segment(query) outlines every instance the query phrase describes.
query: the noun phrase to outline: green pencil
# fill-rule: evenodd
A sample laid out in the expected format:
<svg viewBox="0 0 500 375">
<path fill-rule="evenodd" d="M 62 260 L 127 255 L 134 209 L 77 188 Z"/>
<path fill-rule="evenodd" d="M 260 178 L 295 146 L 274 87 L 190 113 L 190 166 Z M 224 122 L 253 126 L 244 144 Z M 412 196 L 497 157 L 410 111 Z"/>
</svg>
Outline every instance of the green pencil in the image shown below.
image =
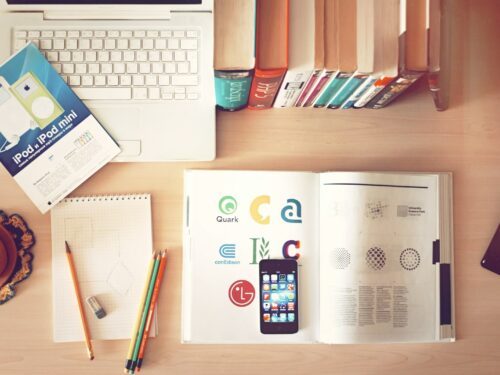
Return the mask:
<svg viewBox="0 0 500 375">
<path fill-rule="evenodd" d="M 134 374 L 137 364 L 140 347 L 142 340 L 147 319 L 147 317 L 156 280 L 160 262 L 161 258 L 158 254 L 155 259 L 155 262 L 146 300 L 143 311 L 139 330 L 137 336 L 134 350 L 132 360 L 132 364 L 129 369 L 129 373 Z"/>
</svg>

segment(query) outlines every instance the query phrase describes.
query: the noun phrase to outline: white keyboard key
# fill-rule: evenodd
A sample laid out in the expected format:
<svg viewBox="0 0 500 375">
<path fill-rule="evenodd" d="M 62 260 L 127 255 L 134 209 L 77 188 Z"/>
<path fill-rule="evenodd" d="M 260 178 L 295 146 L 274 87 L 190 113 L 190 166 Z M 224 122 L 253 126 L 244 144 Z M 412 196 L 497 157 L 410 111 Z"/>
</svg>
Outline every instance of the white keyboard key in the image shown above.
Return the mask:
<svg viewBox="0 0 500 375">
<path fill-rule="evenodd" d="M 72 61 L 75 62 L 83 62 L 84 60 L 84 53 L 81 51 L 74 51 L 72 54 Z"/>
<path fill-rule="evenodd" d="M 87 73 L 87 65 L 85 64 L 81 63 L 79 64 L 75 64 L 75 72 L 78 74 L 83 74 Z"/>
<path fill-rule="evenodd" d="M 128 30 L 124 30 L 120 32 L 120 36 L 125 38 L 129 38 L 133 36 L 133 35 L 132 31 Z"/>
<path fill-rule="evenodd" d="M 173 36 L 176 38 L 181 38 L 185 37 L 185 32 L 182 30 L 176 30 L 173 32 Z"/>
<path fill-rule="evenodd" d="M 177 39 L 169 39 L 168 42 L 168 49 L 173 50 L 175 50 L 179 48 L 179 40 Z"/>
<path fill-rule="evenodd" d="M 172 36 L 172 32 L 169 30 L 165 30 L 160 32 L 160 36 L 163 37 L 170 38 Z"/>
<path fill-rule="evenodd" d="M 91 74 L 96 74 L 100 72 L 100 65 L 95 63 L 92 63 L 88 65 L 88 72 Z"/>
<path fill-rule="evenodd" d="M 160 52 L 158 51 L 149 51 L 148 56 L 148 60 L 152 62 L 156 62 L 160 61 Z"/>
<path fill-rule="evenodd" d="M 161 87 L 161 95 L 162 99 L 166 99 L 169 100 L 173 99 L 174 92 L 172 87 Z"/>
<path fill-rule="evenodd" d="M 174 89 L 174 93 L 186 93 L 186 91 L 185 87 L 173 87 Z"/>
<path fill-rule="evenodd" d="M 80 39 L 78 43 L 79 43 L 79 49 L 82 50 L 89 50 L 90 48 L 91 43 L 90 39 Z"/>
<path fill-rule="evenodd" d="M 124 63 L 116 63 L 114 64 L 113 65 L 113 73 L 117 74 L 121 74 L 125 73 L 126 68 Z"/>
<path fill-rule="evenodd" d="M 104 30 L 95 30 L 94 32 L 94 36 L 99 38 L 103 38 L 106 37 L 106 31 Z"/>
<path fill-rule="evenodd" d="M 101 73 L 104 74 L 111 74 L 113 71 L 113 65 L 109 63 L 104 63 L 106 64 L 101 64 Z"/>
<path fill-rule="evenodd" d="M 181 49 L 192 50 L 196 50 L 198 47 L 198 43 L 197 39 L 185 39 L 181 40 Z"/>
<path fill-rule="evenodd" d="M 114 38 L 116 38 L 120 36 L 120 32 L 119 31 L 111 30 L 113 31 L 108 31 L 108 36 Z"/>
<path fill-rule="evenodd" d="M 148 90 L 148 94 L 149 98 L 154 100 L 156 99 L 160 99 L 160 89 L 157 87 L 153 87 L 155 88 L 149 88 Z"/>
<path fill-rule="evenodd" d="M 177 64 L 177 69 L 178 73 L 184 74 L 189 72 L 189 63 L 185 62 L 182 62 Z"/>
<path fill-rule="evenodd" d="M 132 78 L 132 82 L 134 86 L 144 86 L 145 80 L 144 81 L 144 76 L 140 75 L 134 75 Z"/>
<path fill-rule="evenodd" d="M 93 32 L 91 31 L 86 30 L 81 32 L 81 37 L 85 38 L 89 38 L 93 37 Z"/>
<path fill-rule="evenodd" d="M 159 78 L 159 85 L 162 86 L 168 86 L 170 83 L 170 76 L 166 75 L 160 75 Z"/>
<path fill-rule="evenodd" d="M 151 65 L 148 63 L 140 63 L 139 65 L 139 69 L 140 73 L 147 74 L 149 74 L 151 71 Z"/>
<path fill-rule="evenodd" d="M 80 32 L 77 30 L 72 30 L 67 32 L 67 36 L 70 38 L 79 38 L 80 36 Z"/>
<path fill-rule="evenodd" d="M 178 100 L 182 100 L 186 99 L 186 94 L 182 93 L 175 93 L 174 96 L 175 99 Z"/>
<path fill-rule="evenodd" d="M 146 35 L 145 31 L 141 30 L 137 30 L 133 33 L 135 38 L 136 37 L 142 38 L 146 36 Z"/>
<path fill-rule="evenodd" d="M 23 39 L 17 39 L 15 40 L 15 44 L 14 46 L 15 50 L 18 50 L 22 48 L 26 45 L 28 41 Z"/>
<path fill-rule="evenodd" d="M 101 50 L 103 47 L 103 40 L 101 39 L 92 39 L 91 44 L 91 48 L 95 50 Z"/>
<path fill-rule="evenodd" d="M 136 61 L 140 62 L 144 62 L 148 61 L 148 56 L 147 52 L 143 51 L 137 51 L 136 54 Z"/>
<path fill-rule="evenodd" d="M 131 88 L 119 88 L 115 87 L 111 88 L 93 88 L 81 87 L 74 89 L 75 93 L 83 100 L 127 100 L 131 99 Z"/>
<path fill-rule="evenodd" d="M 167 48 L 167 40 L 165 39 L 159 39 L 155 40 L 155 48 L 158 50 L 162 50 Z"/>
<path fill-rule="evenodd" d="M 189 30 L 191 31 L 187 31 L 187 37 L 189 38 L 193 38 L 198 36 L 198 32 L 195 30 Z"/>
<path fill-rule="evenodd" d="M 111 50 L 116 48 L 116 40 L 112 39 L 108 39 L 104 41 L 106 42 L 105 43 L 104 48 L 107 50 Z"/>
<path fill-rule="evenodd" d="M 67 62 L 71 61 L 71 53 L 66 51 L 63 51 L 59 52 L 59 61 L 63 62 Z"/>
<path fill-rule="evenodd" d="M 157 78 L 157 76 L 153 75 L 146 75 L 145 80 L 145 85 L 148 86 L 156 86 L 158 81 Z"/>
<path fill-rule="evenodd" d="M 88 62 L 93 62 L 97 61 L 97 55 L 95 51 L 89 51 L 85 52 L 85 60 Z"/>
<path fill-rule="evenodd" d="M 123 86 L 131 86 L 132 84 L 132 80 L 131 76 L 127 75 L 121 75 L 120 78 L 120 85 Z"/>
<path fill-rule="evenodd" d="M 55 69 L 57 73 L 61 74 L 62 72 L 62 65 L 57 63 L 56 64 L 52 64 L 53 68 Z"/>
<path fill-rule="evenodd" d="M 99 62 L 108 62 L 110 57 L 110 56 L 108 51 L 99 51 L 97 55 L 98 56 L 97 58 Z"/>
<path fill-rule="evenodd" d="M 198 85 L 198 76 L 194 75 L 180 75 L 176 76 L 172 76 L 172 85 L 175 86 L 193 86 Z"/>
<path fill-rule="evenodd" d="M 111 75 L 107 77 L 107 82 L 108 86 L 118 86 L 118 76 L 114 75 Z"/>
<path fill-rule="evenodd" d="M 148 30 L 146 34 L 148 38 L 154 38 L 159 36 L 159 32 L 155 30 Z"/>
<path fill-rule="evenodd" d="M 137 50 L 141 49 L 141 40 L 139 39 L 131 39 L 129 42 L 129 48 L 133 50 Z"/>
<path fill-rule="evenodd" d="M 152 71 L 152 72 L 157 74 L 159 73 L 163 73 L 163 64 L 161 63 L 153 63 L 152 65 L 151 63 Z"/>
<path fill-rule="evenodd" d="M 82 86 L 93 86 L 93 76 L 87 75 L 83 76 L 81 81 Z"/>
<path fill-rule="evenodd" d="M 74 86 L 80 86 L 81 82 L 81 77 L 79 76 L 70 76 L 69 79 L 69 85 Z"/>
<path fill-rule="evenodd" d="M 54 36 L 54 32 L 49 30 L 45 30 L 41 32 L 42 39 L 43 38 L 52 38 Z"/>
<path fill-rule="evenodd" d="M 127 62 L 131 62 L 135 60 L 135 52 L 131 51 L 124 51 L 123 54 L 123 61 Z"/>
<path fill-rule="evenodd" d="M 174 60 L 177 62 L 181 62 L 186 60 L 186 55 L 185 51 L 175 51 L 174 56 Z"/>
<path fill-rule="evenodd" d="M 138 72 L 138 64 L 136 63 L 127 63 L 126 66 L 126 72 L 134 74 Z"/>
<path fill-rule="evenodd" d="M 197 93 L 188 93 L 187 95 L 187 99 L 194 100 L 198 99 L 199 98 L 199 94 Z"/>
<path fill-rule="evenodd" d="M 14 35 L 16 39 L 25 38 L 27 38 L 28 35 L 26 31 L 16 31 Z"/>
<path fill-rule="evenodd" d="M 194 74 L 198 73 L 198 66 L 197 61 L 193 61 L 195 62 L 190 62 L 190 73 Z"/>
<path fill-rule="evenodd" d="M 101 75 L 98 75 L 94 76 L 94 85 L 97 86 L 105 86 L 106 84 L 106 76 Z"/>
<path fill-rule="evenodd" d="M 129 48 L 128 45 L 128 40 L 126 39 L 118 39 L 117 44 L 117 48 L 121 50 L 125 50 Z"/>
<path fill-rule="evenodd" d="M 40 31 L 28 31 L 28 38 L 39 38 L 41 34 L 40 35 Z"/>
<path fill-rule="evenodd" d="M 162 61 L 173 61 L 173 52 L 171 51 L 162 51 L 161 56 L 162 54 Z"/>
<path fill-rule="evenodd" d="M 176 71 L 176 67 L 175 63 L 164 63 L 164 72 L 167 73 L 175 73 Z"/>
<path fill-rule="evenodd" d="M 63 39 L 55 39 L 53 43 L 53 49 L 56 50 L 64 50 L 65 48 L 65 40 Z"/>
<path fill-rule="evenodd" d="M 67 34 L 65 30 L 56 30 L 55 33 L 55 37 L 58 38 L 66 38 L 67 36 Z"/>
<path fill-rule="evenodd" d="M 148 92 L 147 88 L 133 88 L 133 99 L 144 100 L 148 98 Z"/>
<path fill-rule="evenodd" d="M 76 50 L 78 47 L 78 43 L 76 39 L 67 39 L 66 42 L 66 49 L 71 50 Z"/>
<path fill-rule="evenodd" d="M 48 50 L 52 49 L 52 40 L 48 39 L 45 39 L 40 41 L 40 48 L 43 50 Z"/>
<path fill-rule="evenodd" d="M 154 40 L 152 39 L 144 39 L 143 42 L 143 49 L 146 50 L 150 50 L 154 48 Z"/>
<path fill-rule="evenodd" d="M 49 62 L 55 62 L 59 60 L 58 53 L 59 52 L 49 51 L 51 52 L 47 52 L 47 56 L 46 57 Z"/>
</svg>

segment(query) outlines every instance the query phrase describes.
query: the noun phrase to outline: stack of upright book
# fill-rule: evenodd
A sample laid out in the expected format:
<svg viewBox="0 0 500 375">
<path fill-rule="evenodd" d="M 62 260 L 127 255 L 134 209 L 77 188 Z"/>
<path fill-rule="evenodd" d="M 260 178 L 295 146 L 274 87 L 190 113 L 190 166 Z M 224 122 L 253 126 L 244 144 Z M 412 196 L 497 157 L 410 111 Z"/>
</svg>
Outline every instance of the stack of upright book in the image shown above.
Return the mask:
<svg viewBox="0 0 500 375">
<path fill-rule="evenodd" d="M 244 108 L 257 109 L 292 107 L 306 107 L 336 109 L 361 108 L 384 108 L 392 102 L 420 78 L 426 76 L 437 110 L 445 110 L 448 105 L 447 89 L 449 78 L 447 71 L 450 63 L 448 49 L 450 7 L 453 0 L 271 0 L 215 0 L 215 75 L 217 104 L 220 109 L 232 111 Z"/>
</svg>

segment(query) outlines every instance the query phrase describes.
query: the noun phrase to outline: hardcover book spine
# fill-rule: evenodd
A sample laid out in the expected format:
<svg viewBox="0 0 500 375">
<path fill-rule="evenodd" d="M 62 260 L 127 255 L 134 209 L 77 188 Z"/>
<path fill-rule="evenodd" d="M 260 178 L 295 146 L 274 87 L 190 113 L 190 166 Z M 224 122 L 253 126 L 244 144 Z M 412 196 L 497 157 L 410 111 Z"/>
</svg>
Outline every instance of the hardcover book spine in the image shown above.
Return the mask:
<svg viewBox="0 0 500 375">
<path fill-rule="evenodd" d="M 347 109 L 352 108 L 355 103 L 371 88 L 376 81 L 376 78 L 369 76 L 363 83 L 363 84 L 358 87 L 346 101 L 342 104 L 341 109 Z"/>
<path fill-rule="evenodd" d="M 302 71 L 304 70 L 289 70 L 286 74 L 282 84 L 275 101 L 274 107 L 280 107 L 278 108 L 288 107 L 292 107 L 295 103 L 299 97 L 309 79 L 311 75 L 311 70 Z"/>
<path fill-rule="evenodd" d="M 322 108 L 326 106 L 329 102 L 336 94 L 349 78 L 351 77 L 352 73 L 338 72 L 333 78 L 324 89 L 317 99 L 314 103 L 314 108 Z"/>
<path fill-rule="evenodd" d="M 366 75 L 361 75 L 357 74 L 359 75 L 354 75 L 345 82 L 344 84 L 332 98 L 328 104 L 328 109 L 336 109 L 340 107 L 359 86 L 361 86 L 368 76 Z"/>
<path fill-rule="evenodd" d="M 388 105 L 398 97 L 405 91 L 422 76 L 423 76 L 423 72 L 402 72 L 400 76 L 392 82 L 374 98 L 366 105 L 366 108 L 378 109 L 386 107 Z"/>
<path fill-rule="evenodd" d="M 359 99 L 354 105 L 353 107 L 358 109 L 363 107 L 375 97 L 379 93 L 391 82 L 396 78 L 394 77 L 381 77 L 375 81 L 373 85 L 369 87 L 365 94 L 362 95 Z"/>
<path fill-rule="evenodd" d="M 323 70 L 318 78 L 314 87 L 312 87 L 311 92 L 309 96 L 303 106 L 308 107 L 312 106 L 324 90 L 329 84 L 332 79 L 334 79 L 337 73 L 336 71 L 329 71 Z"/>
<path fill-rule="evenodd" d="M 215 70 L 215 88 L 217 108 L 227 111 L 236 111 L 245 108 L 248 102 L 252 79 L 252 70 L 234 71 L 229 71 Z"/>
<path fill-rule="evenodd" d="M 287 69 L 264 70 L 256 69 L 251 87 L 248 108 L 254 110 L 271 108 Z"/>
</svg>

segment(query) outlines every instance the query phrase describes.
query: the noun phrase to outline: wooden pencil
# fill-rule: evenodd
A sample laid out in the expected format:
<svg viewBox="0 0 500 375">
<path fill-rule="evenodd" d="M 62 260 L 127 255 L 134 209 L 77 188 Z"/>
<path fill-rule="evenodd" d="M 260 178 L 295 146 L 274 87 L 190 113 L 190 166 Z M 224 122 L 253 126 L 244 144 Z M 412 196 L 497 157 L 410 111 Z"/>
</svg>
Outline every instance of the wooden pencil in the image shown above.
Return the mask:
<svg viewBox="0 0 500 375">
<path fill-rule="evenodd" d="M 158 298 L 167 262 L 167 255 L 165 250 L 162 254 L 159 269 L 158 275 L 155 284 L 153 294 L 149 310 L 145 329 L 139 351 L 137 366 L 137 371 L 140 372 L 144 356 L 145 350 L 149 335 Z"/>
<path fill-rule="evenodd" d="M 78 304 L 80 316 L 83 328 L 87 353 L 90 360 L 94 360 L 94 355 L 91 340 L 90 332 L 88 327 L 88 323 L 82 301 L 81 293 L 78 281 L 77 273 L 73 259 L 71 250 L 67 242 L 65 240 L 66 254 L 68 261 L 73 284 Z"/>
<path fill-rule="evenodd" d="M 142 294 L 140 300 L 136 320 L 133 327 L 131 335 L 131 340 L 129 346 L 124 372 L 127 373 L 132 365 L 132 359 L 139 328 L 144 307 L 152 275 L 156 257 L 156 254 L 154 253 L 149 263 L 144 286 Z"/>
<path fill-rule="evenodd" d="M 155 262 L 151 279 L 143 311 L 141 315 L 141 322 L 139 328 L 132 358 L 132 364 L 128 372 L 134 374 L 136 368 L 140 346 L 142 339 L 146 322 L 147 314 L 148 313 L 151 300 L 158 272 L 160 261 L 160 256 L 158 255 L 155 260 Z"/>
</svg>

